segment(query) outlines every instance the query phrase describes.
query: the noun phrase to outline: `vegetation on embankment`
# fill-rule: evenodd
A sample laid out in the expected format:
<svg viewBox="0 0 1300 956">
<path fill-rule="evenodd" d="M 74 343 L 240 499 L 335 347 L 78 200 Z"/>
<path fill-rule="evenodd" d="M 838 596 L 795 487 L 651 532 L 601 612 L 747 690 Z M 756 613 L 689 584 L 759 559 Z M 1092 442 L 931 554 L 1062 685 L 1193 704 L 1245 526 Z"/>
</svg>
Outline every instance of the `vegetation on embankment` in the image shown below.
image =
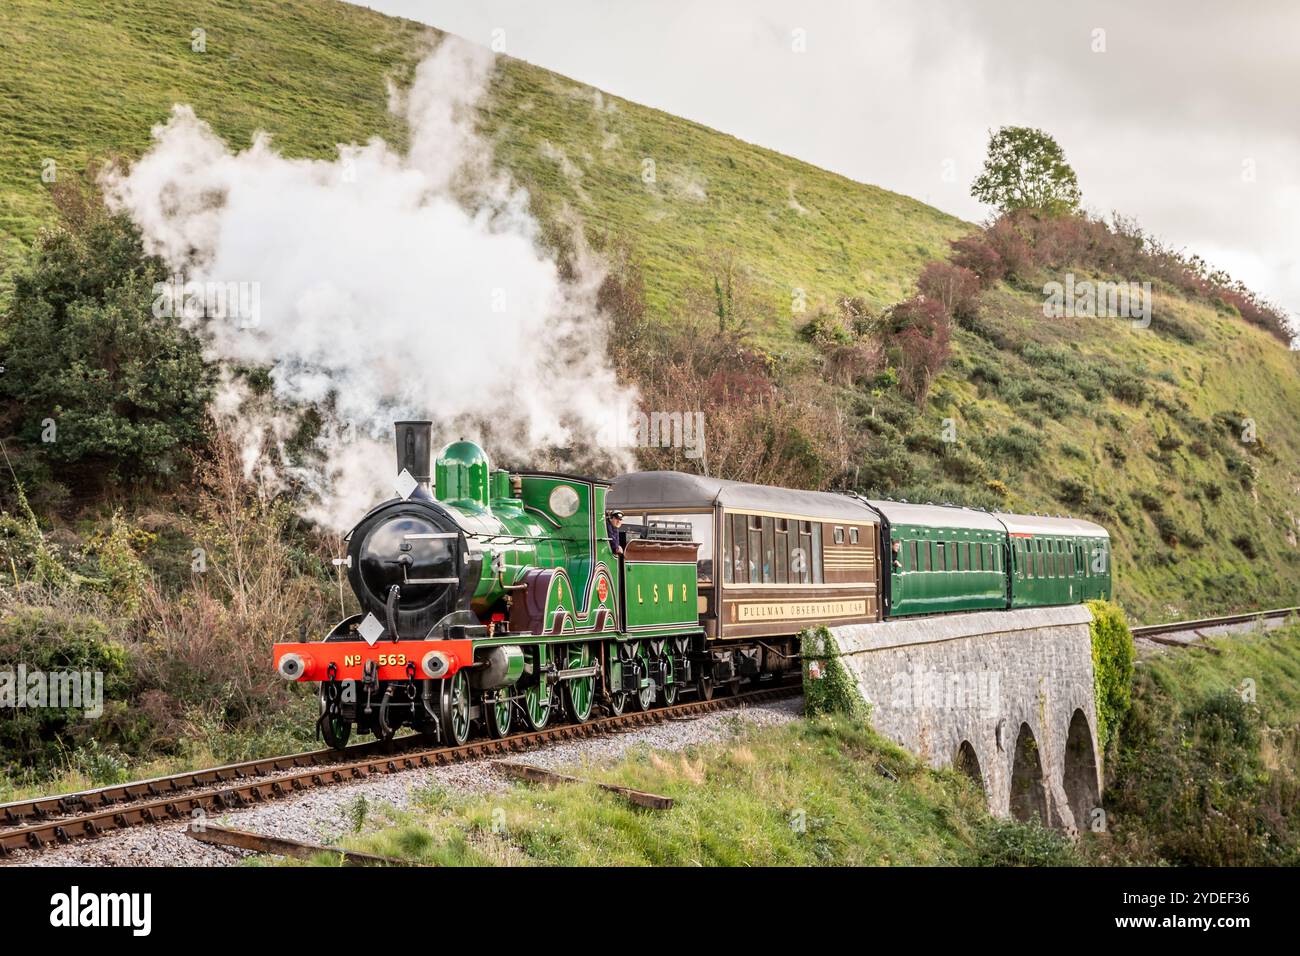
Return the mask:
<svg viewBox="0 0 1300 956">
<path fill-rule="evenodd" d="M 1105 803 L 1109 836 L 1097 844 L 1103 859 L 1136 863 L 1217 866 L 1300 864 L 1300 622 L 1281 629 L 1211 639 L 1207 648 L 1171 649 L 1145 655 L 1137 667 L 1132 704 L 1109 764 Z"/>
<path fill-rule="evenodd" d="M 665 753 L 641 748 L 616 764 L 584 766 L 569 771 L 586 780 L 617 784 L 674 798 L 668 811 L 647 811 L 590 784 L 549 787 L 515 784 L 502 794 L 472 795 L 431 786 L 417 792 L 410 811 L 356 805 L 353 822 L 359 833 L 345 838 L 342 845 L 416 863 L 438 865 L 681 866 L 962 865 L 999 864 L 1062 865 L 1077 861 L 1067 842 L 1039 827 L 992 821 L 976 788 L 956 771 L 932 771 L 861 723 L 844 717 L 816 717 L 766 729 L 738 724 L 736 740 Z M 324 855 L 315 862 L 328 865 L 338 860 Z"/>
</svg>

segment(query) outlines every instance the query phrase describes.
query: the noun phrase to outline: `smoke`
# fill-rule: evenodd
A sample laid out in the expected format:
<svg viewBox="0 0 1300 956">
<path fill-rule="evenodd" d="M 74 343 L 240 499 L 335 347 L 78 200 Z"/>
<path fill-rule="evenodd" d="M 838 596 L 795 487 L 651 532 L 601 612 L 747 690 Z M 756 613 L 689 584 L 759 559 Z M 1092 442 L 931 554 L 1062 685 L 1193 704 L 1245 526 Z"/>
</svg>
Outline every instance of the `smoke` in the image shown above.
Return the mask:
<svg viewBox="0 0 1300 956">
<path fill-rule="evenodd" d="M 448 36 L 418 67 L 409 91 L 390 90 L 390 106 L 407 120 L 411 143 L 404 154 L 381 140 L 339 147 L 336 160 L 286 159 L 261 132 L 247 149 L 234 153 L 189 106 L 174 106 L 169 121 L 153 129 L 154 145 L 128 172 L 112 171 L 103 180 L 109 206 L 126 211 L 142 230 L 147 249 L 188 281 L 185 294 L 208 285 L 239 283 L 238 309 L 181 312 L 225 369 L 269 368 L 271 402 L 257 396 L 246 375 L 226 373 L 215 408 L 241 439 L 248 469 L 271 481 L 295 481 L 311 492 L 308 516 L 337 529 L 349 528 L 368 505 L 391 494 L 395 467 L 390 428 L 395 419 L 430 417 L 441 441 L 475 437 L 502 461 L 542 463 L 554 448 L 577 449 L 576 460 L 609 470 L 627 467 L 626 451 L 596 448 L 595 437 L 608 427 L 608 408 L 635 406 L 635 395 L 618 381 L 607 359 L 605 325 L 594 304 L 604 271 L 581 247 L 565 275 L 543 245 L 525 193 L 492 166 L 491 150 L 474 129 L 475 108 L 491 77 L 495 57 L 484 49 Z M 315 445 L 320 461 L 289 467 L 286 450 L 304 406 L 314 406 L 325 418 Z"/>
</svg>

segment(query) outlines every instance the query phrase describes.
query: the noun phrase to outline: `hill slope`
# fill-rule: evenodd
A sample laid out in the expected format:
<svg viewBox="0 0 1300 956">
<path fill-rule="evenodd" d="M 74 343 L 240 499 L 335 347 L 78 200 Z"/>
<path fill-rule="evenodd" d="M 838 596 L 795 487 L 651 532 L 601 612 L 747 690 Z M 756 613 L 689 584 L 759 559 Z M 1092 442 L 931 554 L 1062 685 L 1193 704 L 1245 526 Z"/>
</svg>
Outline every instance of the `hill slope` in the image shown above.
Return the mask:
<svg viewBox="0 0 1300 956">
<path fill-rule="evenodd" d="M 838 430 L 830 464 L 785 480 L 852 486 L 864 491 L 1096 517 L 1116 535 L 1118 594 L 1138 621 L 1237 607 L 1293 603 L 1300 588 L 1300 472 L 1300 386 L 1295 355 L 1227 309 L 1162 292 L 1153 328 L 1137 332 L 1118 320 L 1043 319 L 1040 275 L 986 292 L 977 330 L 956 329 L 953 359 L 934 385 L 928 407 L 918 411 L 894 396 L 887 382 L 838 383 L 823 376 L 824 354 L 798 334 L 790 300 L 803 289 L 809 316 L 851 294 L 876 311 L 909 295 L 921 267 L 973 227 L 906 197 L 852 181 L 514 60 L 502 59 L 481 123 L 501 162 L 530 192 L 539 215 L 552 225 L 576 218 L 597 247 L 625 246 L 645 281 L 645 320 L 661 330 L 682 320 L 692 296 L 710 292 L 718 254 L 733 255 L 752 294 L 749 344 L 783 392 L 801 392 Z M 63 176 L 107 155 L 138 156 L 174 102 L 187 102 L 233 145 L 245 144 L 256 129 L 267 129 L 289 156 L 332 156 L 336 144 L 380 136 L 400 144 L 406 132 L 387 110 L 386 81 L 404 84 L 437 32 L 346 4 L 313 0 L 147 3 L 61 0 L 9 0 L 0 47 L 0 265 L 13 262 L 53 213 L 42 165 L 51 158 Z M 1248 420 L 1261 441 L 1243 442 Z M 941 440 L 950 419 L 958 441 Z M 201 28 L 206 52 L 190 47 Z"/>
<path fill-rule="evenodd" d="M 438 31 L 332 0 L 221 2 L 186 0 L 168 4 L 17 0 L 6 4 L 6 27 L 0 43 L 0 225 L 10 252 L 29 241 L 52 210 L 41 177 L 43 161 L 53 157 L 61 171 L 76 171 L 105 154 L 139 155 L 149 144 L 149 128 L 165 119 L 173 102 L 187 102 L 233 146 L 243 146 L 257 129 L 269 130 L 287 156 L 332 156 L 338 143 L 363 142 L 375 135 L 401 144 L 405 132 L 387 109 L 386 81 L 404 82 Z M 769 293 L 788 304 L 793 288 L 808 289 L 812 304 L 843 289 L 859 290 L 881 306 L 899 297 L 924 261 L 944 252 L 947 240 L 964 232 L 961 222 L 907 197 L 855 182 L 670 115 L 604 94 L 522 61 L 503 58 L 484 125 L 504 162 L 547 211 L 567 203 L 597 236 L 604 230 L 630 243 L 646 268 L 648 299 L 659 309 L 677 300 L 692 277 L 692 258 L 713 246 L 740 245 Z M 204 29 L 205 53 L 191 50 L 195 29 Z M 655 161 L 655 182 L 642 178 L 645 159 Z"/>
</svg>

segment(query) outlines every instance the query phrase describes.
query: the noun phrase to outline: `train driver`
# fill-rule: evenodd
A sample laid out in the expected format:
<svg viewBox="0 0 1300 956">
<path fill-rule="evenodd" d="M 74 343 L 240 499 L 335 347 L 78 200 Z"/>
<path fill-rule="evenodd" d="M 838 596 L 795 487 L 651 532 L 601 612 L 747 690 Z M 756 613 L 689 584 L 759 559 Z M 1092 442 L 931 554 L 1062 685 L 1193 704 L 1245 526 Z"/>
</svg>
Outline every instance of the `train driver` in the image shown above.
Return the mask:
<svg viewBox="0 0 1300 956">
<path fill-rule="evenodd" d="M 607 520 L 607 531 L 610 547 L 615 557 L 621 559 L 624 555 L 626 540 L 626 534 L 619 530 L 623 522 L 624 515 L 621 511 L 615 510 L 610 513 Z"/>
</svg>

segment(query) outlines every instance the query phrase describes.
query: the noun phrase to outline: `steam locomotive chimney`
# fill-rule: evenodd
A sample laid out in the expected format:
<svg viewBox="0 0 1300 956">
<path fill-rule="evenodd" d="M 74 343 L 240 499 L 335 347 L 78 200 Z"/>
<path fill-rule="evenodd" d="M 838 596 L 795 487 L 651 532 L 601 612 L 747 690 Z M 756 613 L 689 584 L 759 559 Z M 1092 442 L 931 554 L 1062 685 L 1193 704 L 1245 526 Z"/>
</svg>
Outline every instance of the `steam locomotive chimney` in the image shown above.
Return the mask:
<svg viewBox="0 0 1300 956">
<path fill-rule="evenodd" d="M 428 491 L 430 486 L 431 464 L 431 421 L 395 421 L 395 431 L 398 471 L 406 469 L 424 490 Z"/>
</svg>

